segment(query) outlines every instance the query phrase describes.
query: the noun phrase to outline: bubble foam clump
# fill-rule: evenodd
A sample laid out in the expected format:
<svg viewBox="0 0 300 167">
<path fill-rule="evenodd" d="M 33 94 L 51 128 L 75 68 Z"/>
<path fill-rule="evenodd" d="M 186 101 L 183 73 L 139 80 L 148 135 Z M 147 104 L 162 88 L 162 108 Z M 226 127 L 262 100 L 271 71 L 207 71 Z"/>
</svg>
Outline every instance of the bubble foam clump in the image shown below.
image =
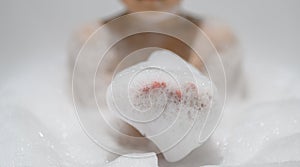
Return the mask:
<svg viewBox="0 0 300 167">
<path fill-rule="evenodd" d="M 115 76 L 107 91 L 107 102 L 110 109 L 123 120 L 133 126 L 146 137 L 155 143 L 168 161 L 173 162 L 177 161 L 183 158 L 193 150 L 201 145 L 211 134 L 215 128 L 219 119 L 221 112 L 215 87 L 210 80 L 192 66 L 187 63 L 178 56 L 171 52 L 164 50 L 155 52 L 150 56 L 148 60 L 132 66 L 122 71 Z"/>
</svg>

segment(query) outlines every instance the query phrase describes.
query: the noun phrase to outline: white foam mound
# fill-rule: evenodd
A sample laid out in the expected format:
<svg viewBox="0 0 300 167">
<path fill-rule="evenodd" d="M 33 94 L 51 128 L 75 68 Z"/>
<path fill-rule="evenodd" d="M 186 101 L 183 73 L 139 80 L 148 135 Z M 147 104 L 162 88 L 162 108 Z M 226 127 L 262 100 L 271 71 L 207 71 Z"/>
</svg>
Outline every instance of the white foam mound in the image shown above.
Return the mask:
<svg viewBox="0 0 300 167">
<path fill-rule="evenodd" d="M 105 167 L 158 167 L 158 161 L 155 153 L 145 153 L 143 154 L 132 154 L 124 155 L 109 163 L 104 166 Z"/>
<path fill-rule="evenodd" d="M 225 137 L 218 136 L 218 140 L 220 140 L 220 147 L 222 151 L 224 164 L 243 164 L 249 162 L 257 164 L 268 163 L 300 161 L 300 121 L 300 105 L 299 100 L 282 100 L 282 101 L 263 103 L 247 109 L 247 110 L 237 115 L 238 120 L 230 119 L 234 122 L 231 128 L 227 130 L 222 128 L 222 131 L 226 133 Z"/>
<path fill-rule="evenodd" d="M 117 74 L 114 78 L 107 92 L 107 102 L 110 109 L 117 114 L 120 118 L 133 126 L 137 129 L 145 136 L 155 143 L 168 161 L 174 162 L 183 158 L 194 149 L 202 144 L 211 134 L 215 128 L 219 119 L 221 112 L 218 102 L 214 85 L 207 78 L 194 68 L 172 52 L 166 51 L 158 51 L 153 53 L 148 60 L 130 67 Z"/>
</svg>

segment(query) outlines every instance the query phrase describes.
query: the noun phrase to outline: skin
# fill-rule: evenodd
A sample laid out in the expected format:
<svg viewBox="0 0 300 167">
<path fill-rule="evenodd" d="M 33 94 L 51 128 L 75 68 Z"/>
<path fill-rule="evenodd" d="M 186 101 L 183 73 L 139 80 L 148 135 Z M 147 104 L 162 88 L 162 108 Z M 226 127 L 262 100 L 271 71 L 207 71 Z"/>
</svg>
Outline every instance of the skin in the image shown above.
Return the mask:
<svg viewBox="0 0 300 167">
<path fill-rule="evenodd" d="M 151 11 L 169 11 L 179 6 L 181 1 L 182 0 L 121 0 L 130 12 Z"/>
<path fill-rule="evenodd" d="M 232 48 L 234 48 L 237 43 L 237 41 L 230 29 L 224 24 L 214 21 L 207 20 L 203 20 L 184 14 L 180 9 L 181 0 L 120 0 L 125 5 L 127 9 L 126 13 L 131 13 L 145 11 L 161 11 L 173 13 L 188 19 L 200 27 L 202 31 L 206 34 L 215 47 L 219 53 L 223 53 L 228 51 Z M 116 47 L 118 50 L 122 49 L 122 53 L 115 53 L 120 54 L 115 56 L 120 59 L 115 61 L 118 62 L 124 58 L 121 55 L 125 55 L 130 53 L 135 50 L 145 47 L 153 46 L 162 48 L 167 49 L 172 51 L 197 68 L 204 73 L 204 67 L 202 62 L 195 53 L 192 52 L 189 47 L 186 46 L 181 42 L 173 38 L 168 37 L 161 35 L 143 33 L 145 34 L 135 35 L 123 41 Z M 83 28 L 77 35 L 80 43 L 84 43 L 93 32 L 102 25 L 124 14 L 102 21 L 100 21 L 98 25 L 89 25 Z M 124 27 L 120 28 L 112 27 L 110 28 L 113 34 L 119 34 L 124 28 L 125 30 L 127 24 L 124 24 Z M 180 22 L 172 24 L 172 29 L 180 27 Z M 192 39 L 196 36 L 191 31 L 189 35 L 187 32 L 187 35 L 191 36 L 191 40 L 198 40 L 196 39 Z M 211 54 L 203 48 L 203 55 L 207 55 Z M 180 28 L 179 31 L 183 31 Z"/>
</svg>

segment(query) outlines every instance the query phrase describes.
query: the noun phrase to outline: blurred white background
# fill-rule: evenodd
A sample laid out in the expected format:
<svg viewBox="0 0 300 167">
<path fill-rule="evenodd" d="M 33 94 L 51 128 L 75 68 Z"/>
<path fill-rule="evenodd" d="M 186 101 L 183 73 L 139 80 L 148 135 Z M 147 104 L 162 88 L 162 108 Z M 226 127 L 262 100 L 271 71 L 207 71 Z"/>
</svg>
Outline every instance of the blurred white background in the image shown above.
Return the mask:
<svg viewBox="0 0 300 167">
<path fill-rule="evenodd" d="M 19 65 L 26 65 L 28 61 L 33 58 L 41 58 L 51 60 L 51 57 L 58 56 L 65 56 L 67 42 L 71 32 L 85 23 L 110 16 L 123 9 L 120 0 L 109 0 L 104 1 L 100 0 L 66 0 L 62 1 L 58 0 L 47 1 L 43 0 L 29 0 L 25 1 L 17 0 L 1 0 L 0 5 L 0 18 L 1 22 L 0 33 L 0 56 L 1 81 L 11 76 L 18 70 Z M 228 23 L 235 31 L 242 44 L 246 58 L 251 59 L 251 57 L 264 57 L 273 61 L 277 60 L 299 70 L 299 58 L 300 52 L 299 48 L 300 38 L 299 30 L 300 26 L 299 18 L 300 14 L 300 0 L 246 0 L 242 1 L 238 0 L 183 0 L 183 8 L 198 15 L 216 17 Z"/>
</svg>

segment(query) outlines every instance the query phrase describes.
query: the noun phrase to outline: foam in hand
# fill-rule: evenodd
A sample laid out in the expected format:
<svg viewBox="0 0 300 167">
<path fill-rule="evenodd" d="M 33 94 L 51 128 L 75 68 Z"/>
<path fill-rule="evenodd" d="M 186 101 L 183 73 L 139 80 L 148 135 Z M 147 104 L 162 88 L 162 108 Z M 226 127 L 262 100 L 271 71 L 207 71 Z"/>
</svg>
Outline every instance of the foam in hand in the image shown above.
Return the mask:
<svg viewBox="0 0 300 167">
<path fill-rule="evenodd" d="M 154 142 L 167 160 L 171 162 L 177 161 L 183 158 L 196 148 L 206 141 L 215 128 L 219 119 L 221 112 L 216 94 L 216 89 L 209 79 L 179 57 L 173 53 L 168 51 L 158 51 L 153 53 L 147 61 L 139 63 L 122 71 L 115 76 L 107 91 L 107 102 L 110 110 L 123 120 L 133 126 L 142 134 Z"/>
</svg>

